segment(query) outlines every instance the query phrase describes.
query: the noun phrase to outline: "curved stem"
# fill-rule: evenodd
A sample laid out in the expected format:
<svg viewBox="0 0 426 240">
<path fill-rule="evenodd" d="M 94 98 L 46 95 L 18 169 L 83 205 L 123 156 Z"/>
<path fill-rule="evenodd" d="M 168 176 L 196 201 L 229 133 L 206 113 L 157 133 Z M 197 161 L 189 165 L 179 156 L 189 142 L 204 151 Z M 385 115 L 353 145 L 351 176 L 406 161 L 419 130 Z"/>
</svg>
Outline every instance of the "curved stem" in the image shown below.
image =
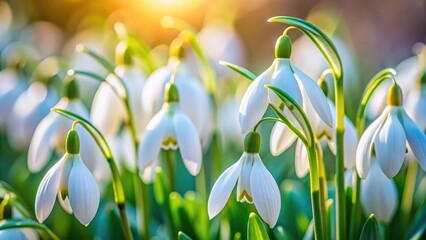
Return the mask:
<svg viewBox="0 0 426 240">
<path fill-rule="evenodd" d="M 264 118 L 263 118 L 254 126 L 253 131 L 257 131 L 257 130 L 261 123 L 271 121 L 276 122 L 280 122 L 284 123 L 280 118 L 266 117 Z M 274 110 L 275 112 L 275 109 Z"/>
<path fill-rule="evenodd" d="M 388 79 L 393 77 L 396 73 L 394 69 L 389 68 L 381 71 L 374 76 L 369 82 L 363 94 L 360 105 L 357 112 L 356 121 L 356 129 L 359 137 L 361 137 L 364 127 L 365 117 L 365 113 L 368 102 L 374 92 L 381 83 Z M 349 232 L 349 239 L 352 240 L 358 239 L 359 235 L 360 221 L 360 200 L 361 182 L 360 178 L 357 173 L 355 177 L 356 179 L 352 199 L 351 218 Z"/>
<path fill-rule="evenodd" d="M 98 132 L 98 136 L 95 135 L 92 130 L 88 125 L 81 121 L 78 120 L 73 122 L 72 127 L 73 129 L 78 124 L 84 127 L 92 136 L 98 145 L 106 159 L 111 171 L 112 177 L 112 183 L 114 195 L 114 198 L 119 210 L 125 236 L 127 240 L 133 239 L 133 238 L 128 220 L 127 214 L 125 210 L 125 197 L 123 187 L 119 173 L 118 169 L 109 146 L 104 137 Z M 99 135 L 101 137 L 101 141 L 99 141 Z M 106 145 L 106 150 L 102 147 Z"/>
<path fill-rule="evenodd" d="M 60 240 L 60 238 L 50 229 L 45 225 L 29 219 L 14 219 L 12 220 L 1 220 L 0 223 L 0 230 L 10 229 L 15 228 L 30 228 L 37 229 L 41 230 L 47 234 L 51 239 L 56 240 Z"/>
</svg>

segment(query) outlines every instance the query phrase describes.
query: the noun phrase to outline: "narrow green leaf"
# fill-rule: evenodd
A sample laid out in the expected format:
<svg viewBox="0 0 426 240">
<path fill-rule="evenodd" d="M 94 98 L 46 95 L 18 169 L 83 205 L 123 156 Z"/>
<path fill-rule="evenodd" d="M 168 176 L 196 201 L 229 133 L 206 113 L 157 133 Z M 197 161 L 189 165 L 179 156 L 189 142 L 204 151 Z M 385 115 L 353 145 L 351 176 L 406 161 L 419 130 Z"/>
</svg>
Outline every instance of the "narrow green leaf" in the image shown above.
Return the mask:
<svg viewBox="0 0 426 240">
<path fill-rule="evenodd" d="M 308 36 L 320 50 L 323 54 L 330 66 L 333 72 L 338 79 L 341 79 L 343 75 L 343 70 L 341 60 L 339 55 L 335 46 L 328 36 L 324 33 L 317 27 L 311 23 L 307 21 L 298 18 L 292 17 L 282 16 L 278 16 L 269 19 L 268 22 L 277 22 L 287 24 L 294 27 L 298 29 Z"/>
<path fill-rule="evenodd" d="M 170 189 L 168 181 L 165 176 L 163 171 L 160 169 L 158 169 L 156 175 L 156 177 L 154 183 L 154 193 L 156 200 L 158 204 L 163 205 L 168 204 Z"/>
<path fill-rule="evenodd" d="M 256 79 L 256 75 L 247 69 L 243 67 L 237 65 L 224 61 L 222 61 L 218 62 L 222 65 L 226 66 L 243 76 L 250 80 L 254 81 Z"/>
<path fill-rule="evenodd" d="M 188 235 L 181 231 L 179 231 L 178 234 L 178 240 L 190 240 L 193 239 L 188 236 Z"/>
<path fill-rule="evenodd" d="M 8 219 L 6 220 L 1 220 L 0 223 L 0 230 L 15 228 L 32 228 L 37 230 L 41 230 L 47 233 L 51 239 L 58 240 L 59 240 L 59 237 L 54 234 L 48 227 L 33 220 L 29 219 Z"/>
<path fill-rule="evenodd" d="M 369 218 L 366 221 L 363 227 L 360 237 L 361 240 L 379 240 L 381 239 L 379 225 L 374 215 L 375 214 L 371 214 Z"/>
<path fill-rule="evenodd" d="M 247 235 L 249 240 L 264 240 L 269 239 L 269 237 L 265 228 L 264 224 L 260 218 L 254 213 L 251 213 L 249 218 L 247 230 Z"/>
<path fill-rule="evenodd" d="M 423 206 L 423 207 L 419 209 L 414 219 L 411 224 L 411 226 L 407 234 L 407 238 L 405 239 L 424 239 L 424 238 L 426 235 L 426 220 L 425 222 L 426 216 L 426 205 Z"/>
</svg>

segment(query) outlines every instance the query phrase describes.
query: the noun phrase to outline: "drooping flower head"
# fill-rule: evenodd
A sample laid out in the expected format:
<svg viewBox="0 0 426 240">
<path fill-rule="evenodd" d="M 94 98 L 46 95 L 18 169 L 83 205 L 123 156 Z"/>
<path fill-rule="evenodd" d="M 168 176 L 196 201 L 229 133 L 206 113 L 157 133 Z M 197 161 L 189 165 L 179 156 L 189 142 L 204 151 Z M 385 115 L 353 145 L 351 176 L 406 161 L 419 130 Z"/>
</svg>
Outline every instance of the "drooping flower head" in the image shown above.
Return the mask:
<svg viewBox="0 0 426 240">
<path fill-rule="evenodd" d="M 242 132 L 246 132 L 253 128 L 258 121 L 262 118 L 269 104 L 271 104 L 278 108 L 282 108 L 280 99 L 270 90 L 268 90 L 263 86 L 267 84 L 277 87 L 288 94 L 301 106 L 305 106 L 308 98 L 313 109 L 318 115 L 328 126 L 332 126 L 332 115 L 326 97 L 318 85 L 310 77 L 293 65 L 290 59 L 291 51 L 291 43 L 288 36 L 284 35 L 277 40 L 275 51 L 276 58 L 271 66 L 251 83 L 243 98 L 240 108 L 240 125 Z M 286 125 L 278 122 L 275 125 L 271 134 L 271 152 L 276 153 L 281 152 L 288 148 L 297 138 Z M 288 109 L 283 109 L 284 114 L 292 120 L 294 120 L 294 118 Z"/>
<path fill-rule="evenodd" d="M 383 112 L 365 131 L 360 140 L 356 154 L 356 163 L 357 171 L 361 178 L 366 178 L 369 172 L 373 149 L 379 165 L 383 172 L 388 178 L 392 178 L 398 173 L 402 166 L 407 149 L 411 149 L 419 164 L 423 170 L 426 170 L 426 137 L 425 133 L 421 131 L 415 123 L 407 114 L 402 106 L 402 92 L 399 86 L 394 82 L 389 89 L 387 100 L 388 105 Z M 407 148 L 407 142 L 410 147 Z"/>
<path fill-rule="evenodd" d="M 138 149 L 138 160 L 139 166 L 142 171 L 142 177 L 144 181 L 149 183 L 153 181 L 156 173 L 155 169 L 159 164 L 159 154 L 161 149 L 168 150 L 175 150 L 179 148 L 182 159 L 188 171 L 194 176 L 198 174 L 201 168 L 202 160 L 202 151 L 200 139 L 196 127 L 192 122 L 180 108 L 179 102 L 180 98 L 179 92 L 176 84 L 171 81 L 166 86 L 164 104 L 160 111 L 149 122 Z"/>
<path fill-rule="evenodd" d="M 55 203 L 55 199 L 58 198 L 59 203 L 66 212 L 74 214 L 80 223 L 87 227 L 95 216 L 99 205 L 100 195 L 98 187 L 94 177 L 84 164 L 80 156 L 80 142 L 78 134 L 76 130 L 72 129 L 68 133 L 66 141 L 66 152 L 62 158 L 49 170 L 43 178 L 38 189 L 35 202 L 35 207 L 37 220 L 41 223 L 49 216 Z"/>
<path fill-rule="evenodd" d="M 148 78 L 142 93 L 142 105 L 149 119 L 153 117 L 164 105 L 165 91 L 165 86 L 169 81 L 177 64 L 179 64 L 179 70 L 176 74 L 174 83 L 179 92 L 179 100 L 178 104 L 183 113 L 187 116 L 195 126 L 200 137 L 203 148 L 204 150 L 210 145 L 213 129 L 212 104 L 208 94 L 204 88 L 200 80 L 192 74 L 191 70 L 192 66 L 189 65 L 185 59 L 185 50 L 180 39 L 176 39 L 171 45 L 170 50 L 170 58 L 167 66 L 161 67 L 151 74 Z"/>
<path fill-rule="evenodd" d="M 237 184 L 237 201 L 242 202 L 246 202 L 254 204 L 261 217 L 271 228 L 274 227 L 277 221 L 281 207 L 280 192 L 276 182 L 273 177 L 264 165 L 259 155 L 261 139 L 259 132 L 249 132 L 245 139 L 245 149 L 243 154 L 239 160 L 221 174 L 213 187 L 208 200 L 208 212 L 210 219 L 216 216 L 224 207 L 230 196 L 235 185 Z"/>
<path fill-rule="evenodd" d="M 139 67 L 134 63 L 132 54 L 130 48 L 127 43 L 123 41 L 118 44 L 116 48 L 116 59 L 117 65 L 115 69 L 115 74 L 107 75 L 106 82 L 101 84 L 96 92 L 91 109 L 91 119 L 95 126 L 99 128 L 101 132 L 110 137 L 115 136 L 118 132 L 122 124 L 128 122 L 128 116 L 123 102 L 117 94 L 113 91 L 112 87 L 114 87 L 119 94 L 125 94 L 117 75 L 120 77 L 128 90 L 130 105 L 137 128 L 138 137 L 141 137 L 144 128 L 146 124 L 145 116 L 140 99 L 145 81 L 145 75 Z"/>
</svg>

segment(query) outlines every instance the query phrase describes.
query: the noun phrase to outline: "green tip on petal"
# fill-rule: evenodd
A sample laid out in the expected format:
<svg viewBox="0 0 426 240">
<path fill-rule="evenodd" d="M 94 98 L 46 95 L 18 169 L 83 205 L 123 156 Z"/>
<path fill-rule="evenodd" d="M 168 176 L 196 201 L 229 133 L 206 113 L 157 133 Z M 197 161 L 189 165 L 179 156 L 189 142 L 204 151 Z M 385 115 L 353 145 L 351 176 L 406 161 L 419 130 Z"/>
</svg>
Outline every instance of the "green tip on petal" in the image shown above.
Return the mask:
<svg viewBox="0 0 426 240">
<path fill-rule="evenodd" d="M 72 129 L 68 132 L 68 133 L 66 141 L 66 152 L 70 154 L 79 154 L 80 150 L 80 143 L 78 134 L 76 130 Z"/>
<path fill-rule="evenodd" d="M 245 152 L 250 153 L 259 153 L 261 142 L 261 138 L 259 133 L 255 131 L 251 131 L 246 135 L 244 143 L 244 148 Z"/>
<path fill-rule="evenodd" d="M 286 35 L 283 35 L 278 38 L 278 39 L 275 46 L 275 57 L 278 58 L 290 58 L 291 54 L 292 47 L 290 38 Z"/>
<path fill-rule="evenodd" d="M 117 45 L 115 54 L 116 60 L 116 64 L 119 65 L 131 65 L 132 63 L 132 51 L 127 41 L 122 41 Z"/>
<path fill-rule="evenodd" d="M 179 102 L 179 95 L 178 90 L 175 84 L 170 82 L 166 84 L 165 91 L 165 97 L 164 101 L 167 103 L 175 102 Z"/>
<path fill-rule="evenodd" d="M 170 57 L 174 57 L 178 59 L 182 59 L 185 57 L 185 53 L 184 42 L 179 38 L 175 38 L 170 45 L 170 47 L 169 51 Z"/>
<path fill-rule="evenodd" d="M 69 99 L 77 99 L 79 96 L 79 89 L 77 81 L 75 78 L 76 77 L 72 74 L 70 75 L 68 75 L 65 81 L 64 92 L 65 97 L 66 97 Z"/>
<path fill-rule="evenodd" d="M 328 96 L 328 85 L 326 81 L 324 80 L 322 81 L 321 81 L 319 85 L 325 96 Z"/>
<path fill-rule="evenodd" d="M 388 105 L 393 106 L 401 106 L 403 102 L 403 96 L 402 91 L 398 84 L 394 83 L 393 82 L 388 91 L 387 100 Z"/>
</svg>

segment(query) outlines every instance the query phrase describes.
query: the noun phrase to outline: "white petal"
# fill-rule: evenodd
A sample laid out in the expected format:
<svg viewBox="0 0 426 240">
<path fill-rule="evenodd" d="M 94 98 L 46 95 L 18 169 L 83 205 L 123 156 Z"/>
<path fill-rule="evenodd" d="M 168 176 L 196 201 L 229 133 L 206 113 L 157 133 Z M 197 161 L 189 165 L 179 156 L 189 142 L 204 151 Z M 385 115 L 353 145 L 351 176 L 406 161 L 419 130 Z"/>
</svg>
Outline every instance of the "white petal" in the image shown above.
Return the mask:
<svg viewBox="0 0 426 240">
<path fill-rule="evenodd" d="M 305 147 L 302 141 L 300 140 L 298 140 L 296 144 L 295 157 L 295 166 L 296 174 L 299 178 L 303 178 L 309 171 L 309 161 L 307 152 Z"/>
<path fill-rule="evenodd" d="M 406 112 L 409 116 L 416 124 L 420 129 L 426 132 L 426 89 L 424 86 L 419 88 L 421 89 L 415 88 L 410 91 L 404 104 L 406 111 Z"/>
<path fill-rule="evenodd" d="M 237 187 L 237 201 L 244 202 L 252 203 L 252 198 L 250 184 L 251 179 L 250 179 L 252 167 L 253 167 L 254 159 L 254 155 L 252 154 L 247 154 L 246 158 L 242 160 L 241 166 L 241 170 L 239 175 Z"/>
<path fill-rule="evenodd" d="M 152 183 L 155 179 L 156 173 L 156 168 L 158 168 L 159 164 L 159 159 L 155 159 L 153 163 L 145 168 L 142 172 L 142 176 L 141 176 L 144 183 L 148 184 Z"/>
<path fill-rule="evenodd" d="M 421 131 L 410 117 L 402 110 L 402 114 L 403 125 L 407 139 L 408 142 L 411 149 L 419 164 L 424 171 L 426 171 L 426 134 Z"/>
<path fill-rule="evenodd" d="M 107 83 L 102 83 L 97 90 L 92 103 L 91 111 L 91 115 L 90 117 L 94 125 L 105 135 L 112 136 L 116 134 L 121 124 L 124 120 L 126 115 L 125 113 L 124 106 L 119 97 L 118 97 Z"/>
<path fill-rule="evenodd" d="M 164 88 L 165 84 L 169 81 L 173 68 L 168 66 L 164 66 L 166 67 L 161 67 L 152 73 L 148 78 L 142 90 L 141 101 L 144 110 L 149 118 L 151 117 L 160 110 L 164 100 Z"/>
<path fill-rule="evenodd" d="M 190 173 L 194 176 L 198 174 L 201 169 L 202 161 L 202 152 L 200 140 L 196 129 L 192 122 L 181 112 L 177 111 L 173 117 L 174 127 L 175 133 L 177 138 L 178 144 L 182 158 L 186 167 Z"/>
<path fill-rule="evenodd" d="M 370 214 L 374 214 L 379 222 L 388 223 L 391 221 L 397 209 L 398 201 L 398 194 L 396 186 L 393 180 L 386 177 L 378 165 L 377 161 L 373 161 L 371 168 L 371 174 L 368 175 L 366 179 L 361 181 L 361 200 L 362 208 L 364 212 L 365 216 L 369 216 Z"/>
<path fill-rule="evenodd" d="M 63 164 L 64 162 L 65 156 L 55 164 L 46 174 L 43 178 L 37 191 L 35 203 L 35 207 L 37 220 L 41 223 L 48 217 L 54 205 L 57 193 L 58 193 L 61 176 Z"/>
<path fill-rule="evenodd" d="M 244 95 L 240 106 L 239 113 L 240 113 L 239 118 L 240 128 L 243 133 L 248 131 L 254 127 L 257 122 L 261 119 L 265 112 L 267 108 L 268 104 L 268 92 L 264 85 L 268 83 L 271 77 L 273 70 L 274 64 L 259 76 L 252 82 Z"/>
<path fill-rule="evenodd" d="M 100 199 L 100 195 L 98 187 L 96 182 L 93 176 L 81 160 L 79 155 L 75 155 L 75 156 L 69 179 L 69 200 L 73 211 L 75 215 L 79 222 L 86 226 L 90 223 L 95 216 L 98 208 Z"/>
<path fill-rule="evenodd" d="M 140 143 L 138 149 L 138 160 L 139 168 L 143 171 L 147 166 L 151 165 L 153 161 L 157 159 L 161 149 L 161 144 L 163 140 L 165 131 L 166 130 L 167 122 L 171 120 L 167 113 L 166 109 L 162 109 L 161 111 L 157 113 L 154 117 L 149 123 Z"/>
<path fill-rule="evenodd" d="M 302 94 L 299 86 L 291 68 L 290 61 L 289 59 L 276 59 L 276 67 L 271 80 L 271 85 L 272 85 L 282 90 L 292 97 L 301 107 L 303 103 L 302 100 Z M 270 101 L 274 106 L 278 107 L 282 102 L 280 98 L 271 90 L 269 90 L 269 97 Z"/>
<path fill-rule="evenodd" d="M 90 134 L 86 129 L 80 125 L 77 125 L 76 129 L 79 135 L 80 139 L 80 152 L 81 158 L 82 158 L 85 165 L 92 171 L 93 171 L 100 166 L 96 166 L 102 164 L 107 164 L 107 163 L 104 159 L 104 157 L 101 152 L 99 147 L 96 142 Z M 108 173 L 105 174 L 108 176 Z"/>
<path fill-rule="evenodd" d="M 286 150 L 293 144 L 297 137 L 288 126 L 280 122 L 276 122 L 272 130 L 270 138 L 270 150 L 273 156 L 277 156 L 279 155 Z"/>
<path fill-rule="evenodd" d="M 239 174 L 241 170 L 241 164 L 243 159 L 247 157 L 247 153 L 243 153 L 243 154 L 239 160 L 221 174 L 218 179 L 215 183 L 211 191 L 208 201 L 208 214 L 210 219 L 216 216 L 224 207 L 229 198 L 238 178 Z"/>
<path fill-rule="evenodd" d="M 51 141 L 52 135 L 54 135 L 57 129 L 58 121 L 61 116 L 57 114 L 53 113 L 49 113 L 48 116 L 43 119 L 37 127 L 33 136 L 30 143 L 28 155 L 28 167 L 31 172 L 37 172 L 41 170 L 45 165 L 48 161 L 52 153 L 52 148 Z"/>
<path fill-rule="evenodd" d="M 397 112 L 397 108 L 392 108 L 391 112 L 389 116 L 377 134 L 377 136 L 374 141 L 376 157 L 383 172 L 390 178 L 394 177 L 398 173 L 402 166 L 404 159 L 406 148 L 406 138 L 403 127 L 398 119 Z"/>
<path fill-rule="evenodd" d="M 72 214 L 72 209 L 70 203 L 68 195 L 65 199 L 62 199 L 61 194 L 59 191 L 57 197 L 59 202 L 62 207 L 67 213 Z"/>
<path fill-rule="evenodd" d="M 274 227 L 278 219 L 281 207 L 280 191 L 273 177 L 266 168 L 262 162 L 258 154 L 256 154 L 254 164 L 252 169 L 251 178 L 251 183 L 250 181 L 252 195 L 255 206 L 263 220 L 272 228 Z"/>
<path fill-rule="evenodd" d="M 354 168 L 355 162 L 356 151 L 358 144 L 358 136 L 355 128 L 351 121 L 350 121 L 348 117 L 345 116 L 344 121 L 345 126 L 344 139 L 344 164 L 345 168 L 350 169 Z"/>
<path fill-rule="evenodd" d="M 373 141 L 377 132 L 377 129 L 382 125 L 384 120 L 386 120 L 387 116 L 390 109 L 386 108 L 380 117 L 375 120 L 365 131 L 361 137 L 356 151 L 356 166 L 357 172 L 361 178 L 366 178 L 369 170 L 370 169 L 371 153 Z"/>
<path fill-rule="evenodd" d="M 318 114 L 325 123 L 331 127 L 333 125 L 333 121 L 331 111 L 326 97 L 321 89 L 314 80 L 313 80 L 307 75 L 296 67 L 292 65 L 293 71 L 294 69 L 296 79 L 302 84 L 307 93 L 309 97 L 313 107 Z"/>
</svg>

